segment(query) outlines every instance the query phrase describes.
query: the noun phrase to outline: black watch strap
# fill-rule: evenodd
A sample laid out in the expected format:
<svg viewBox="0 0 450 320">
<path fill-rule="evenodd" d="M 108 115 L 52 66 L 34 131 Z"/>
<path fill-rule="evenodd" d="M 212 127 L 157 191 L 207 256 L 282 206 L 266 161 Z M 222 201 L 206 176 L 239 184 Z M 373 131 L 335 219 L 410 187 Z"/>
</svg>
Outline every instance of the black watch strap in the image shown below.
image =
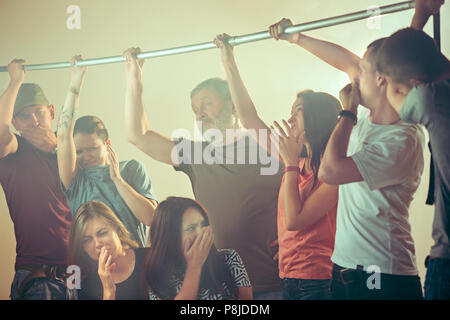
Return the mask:
<svg viewBox="0 0 450 320">
<path fill-rule="evenodd" d="M 347 110 L 342 110 L 338 115 L 338 120 L 343 117 L 346 117 L 352 120 L 355 126 L 357 123 L 357 117 L 355 113 L 351 111 Z"/>
</svg>

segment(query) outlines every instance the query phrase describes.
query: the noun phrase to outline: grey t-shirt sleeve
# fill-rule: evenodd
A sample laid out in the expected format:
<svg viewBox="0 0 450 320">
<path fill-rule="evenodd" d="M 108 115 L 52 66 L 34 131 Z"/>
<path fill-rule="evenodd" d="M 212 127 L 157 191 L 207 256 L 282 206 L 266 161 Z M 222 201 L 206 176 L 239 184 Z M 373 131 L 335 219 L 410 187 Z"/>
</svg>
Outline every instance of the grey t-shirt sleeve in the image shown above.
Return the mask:
<svg viewBox="0 0 450 320">
<path fill-rule="evenodd" d="M 399 113 L 402 120 L 414 123 L 418 123 L 420 124 L 427 125 L 429 121 L 430 117 L 430 112 L 432 112 L 432 106 L 434 103 L 434 89 L 432 84 L 421 84 L 411 89 L 404 101 Z"/>
<path fill-rule="evenodd" d="M 127 162 L 125 166 L 121 171 L 121 175 L 128 184 L 140 194 L 144 197 L 153 200 L 158 201 L 154 194 L 150 178 L 147 173 L 146 169 L 142 163 L 134 159 Z"/>
<path fill-rule="evenodd" d="M 386 132 L 385 136 L 377 141 L 369 143 L 365 143 L 361 150 L 351 156 L 364 180 L 371 190 L 379 189 L 387 186 L 404 183 L 410 176 L 413 171 L 423 169 L 423 158 L 422 154 L 423 146 L 423 134 L 420 128 L 413 126 L 407 131 L 402 131 L 398 130 L 390 132 Z"/>
<path fill-rule="evenodd" d="M 183 138 L 176 138 L 172 141 L 174 141 L 177 153 L 178 153 L 179 164 L 172 167 L 177 171 L 181 171 L 185 173 L 189 176 L 191 173 L 191 165 L 193 162 L 194 142 L 190 140 Z"/>
</svg>

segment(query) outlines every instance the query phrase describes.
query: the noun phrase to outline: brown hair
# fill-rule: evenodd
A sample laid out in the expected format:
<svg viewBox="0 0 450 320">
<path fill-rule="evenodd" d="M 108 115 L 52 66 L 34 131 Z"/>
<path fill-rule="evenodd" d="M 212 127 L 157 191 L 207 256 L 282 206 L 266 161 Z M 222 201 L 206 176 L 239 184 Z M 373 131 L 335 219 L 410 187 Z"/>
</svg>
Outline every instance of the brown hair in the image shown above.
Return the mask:
<svg viewBox="0 0 450 320">
<path fill-rule="evenodd" d="M 314 181 L 312 188 L 317 184 L 318 178 L 318 173 L 321 161 L 321 157 L 324 152 L 329 139 L 337 123 L 337 116 L 342 109 L 339 101 L 331 95 L 323 92 L 315 92 L 312 90 L 306 90 L 297 94 L 297 98 L 302 98 L 304 126 L 306 138 L 311 148 L 311 154 L 306 155 L 311 161 L 311 166 L 314 176 Z M 302 155 L 304 152 L 302 149 Z"/>
<path fill-rule="evenodd" d="M 385 39 L 376 57 L 376 67 L 377 71 L 390 77 L 396 82 L 405 84 L 409 84 L 411 79 L 415 79 L 427 83 L 434 81 L 443 70 L 448 61 L 446 57 L 441 54 L 433 39 L 426 34 L 425 32 L 411 28 L 405 28 L 394 33 L 389 38 Z"/>
<path fill-rule="evenodd" d="M 74 126 L 73 137 L 78 133 L 94 134 L 94 133 L 98 135 L 104 142 L 108 140 L 109 137 L 108 132 L 102 120 L 95 116 L 87 115 L 77 119 Z"/>
<path fill-rule="evenodd" d="M 69 265 L 78 265 L 82 271 L 83 278 L 96 271 L 96 265 L 84 250 L 82 238 L 86 229 L 87 224 L 94 218 L 101 218 L 107 223 L 115 229 L 122 244 L 123 245 L 130 248 L 137 248 L 138 244 L 132 239 L 130 234 L 123 224 L 111 209 L 107 205 L 102 202 L 94 200 L 83 204 L 77 211 L 72 221 L 70 233 L 68 261 Z"/>
</svg>

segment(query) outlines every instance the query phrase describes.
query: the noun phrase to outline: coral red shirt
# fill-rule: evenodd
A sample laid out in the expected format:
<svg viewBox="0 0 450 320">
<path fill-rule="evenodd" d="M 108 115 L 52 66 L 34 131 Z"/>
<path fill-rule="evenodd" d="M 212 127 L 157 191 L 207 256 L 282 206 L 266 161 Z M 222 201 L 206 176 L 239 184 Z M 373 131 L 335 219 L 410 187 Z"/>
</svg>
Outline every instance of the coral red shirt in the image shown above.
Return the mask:
<svg viewBox="0 0 450 320">
<path fill-rule="evenodd" d="M 309 279 L 331 279 L 332 264 L 331 257 L 333 252 L 336 227 L 337 200 L 335 206 L 323 217 L 313 225 L 301 231 L 288 231 L 285 226 L 284 205 L 284 185 L 285 177 L 283 177 L 278 200 L 278 215 L 277 219 L 279 248 L 279 278 Z M 307 174 L 298 173 L 298 188 L 300 197 L 303 202 L 307 199 L 309 195 L 321 185 L 320 180 L 316 185 L 312 191 L 311 189 L 314 179 L 313 173 Z M 303 171 L 305 161 L 303 158 L 299 164 L 299 168 Z"/>
</svg>

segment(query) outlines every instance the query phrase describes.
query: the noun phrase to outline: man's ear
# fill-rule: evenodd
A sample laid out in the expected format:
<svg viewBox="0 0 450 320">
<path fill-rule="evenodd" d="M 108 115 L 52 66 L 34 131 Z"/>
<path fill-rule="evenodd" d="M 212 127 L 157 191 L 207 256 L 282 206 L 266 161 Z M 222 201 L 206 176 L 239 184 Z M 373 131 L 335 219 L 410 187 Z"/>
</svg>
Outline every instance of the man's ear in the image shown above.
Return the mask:
<svg viewBox="0 0 450 320">
<path fill-rule="evenodd" d="M 111 144 L 111 140 L 108 138 L 105 143 L 106 143 L 106 145 L 110 146 Z"/>
<path fill-rule="evenodd" d="M 377 71 L 376 72 L 376 83 L 378 87 L 382 87 L 387 85 L 387 81 L 385 76 L 381 74 Z"/>
<path fill-rule="evenodd" d="M 18 127 L 16 126 L 17 124 L 15 117 L 13 116 L 11 123 L 16 131 L 20 131 L 16 128 Z"/>
<path fill-rule="evenodd" d="M 50 104 L 52 105 L 47 106 L 49 107 L 49 110 L 51 115 L 51 119 L 54 120 L 55 116 L 55 110 L 54 105 Z"/>
</svg>

